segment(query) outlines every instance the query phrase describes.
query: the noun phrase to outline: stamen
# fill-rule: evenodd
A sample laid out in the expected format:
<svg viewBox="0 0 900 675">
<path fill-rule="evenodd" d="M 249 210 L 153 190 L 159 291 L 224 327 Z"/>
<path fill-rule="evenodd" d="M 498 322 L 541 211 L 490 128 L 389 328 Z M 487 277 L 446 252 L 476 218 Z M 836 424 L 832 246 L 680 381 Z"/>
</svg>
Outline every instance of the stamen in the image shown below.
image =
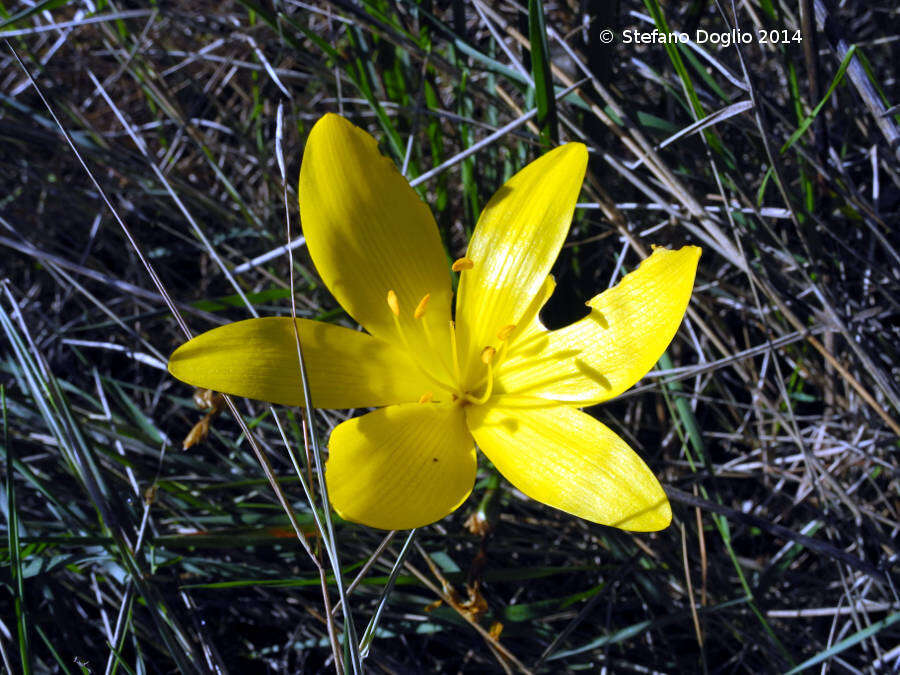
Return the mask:
<svg viewBox="0 0 900 675">
<path fill-rule="evenodd" d="M 498 357 L 494 360 L 498 365 L 504 361 L 506 357 L 508 350 L 509 345 L 509 341 L 503 341 L 500 348 Z"/>
<path fill-rule="evenodd" d="M 498 340 L 502 342 L 506 341 L 514 330 L 515 330 L 516 326 L 515 324 L 510 324 L 503 327 L 498 331 L 497 336 Z"/>
<path fill-rule="evenodd" d="M 400 313 L 399 299 L 398 299 L 397 295 L 393 289 L 388 291 L 386 300 L 389 307 L 391 311 L 395 317 L 399 317 Z"/>
<path fill-rule="evenodd" d="M 440 364 L 448 376 L 452 377 L 451 367 L 447 364 L 444 352 L 435 345 L 428 322 L 423 319 L 430 298 L 430 294 L 426 294 L 419 303 L 414 313 L 414 319 L 420 320 L 426 344 L 429 350 L 438 354 Z"/>
<path fill-rule="evenodd" d="M 501 364 L 506 357 L 509 343 L 505 341 L 500 344 L 499 356 L 496 349 L 490 346 L 484 348 L 481 353 L 481 358 L 482 362 L 488 365 L 488 371 L 486 376 L 481 378 L 473 388 L 476 389 L 480 387 L 487 381 L 490 389 L 492 377 L 492 366 L 494 362 Z"/>
<path fill-rule="evenodd" d="M 422 298 L 414 311 L 414 319 L 420 319 L 424 315 L 430 298 L 430 293 L 426 293 Z"/>
<path fill-rule="evenodd" d="M 451 266 L 452 271 L 457 272 L 473 269 L 475 263 L 470 259 L 466 257 L 458 258 Z"/>
<path fill-rule="evenodd" d="M 461 381 L 461 375 L 457 345 L 457 339 L 455 329 L 455 324 L 452 319 L 450 322 L 450 327 L 451 349 L 454 373 L 457 382 Z"/>
<path fill-rule="evenodd" d="M 506 357 L 509 346 L 508 338 L 516 330 L 516 325 L 510 324 L 500 329 L 497 334 L 497 337 L 500 342 L 499 356 L 497 353 L 498 350 L 490 346 L 484 348 L 481 353 L 481 359 L 483 363 L 487 364 L 495 362 L 499 365 Z M 476 389 L 482 385 L 491 375 L 490 370 L 488 376 L 481 378 L 475 386 Z"/>
<path fill-rule="evenodd" d="M 432 375 L 422 363 L 420 362 L 410 344 L 399 317 L 399 303 L 393 290 L 388 292 L 388 303 L 391 307 L 392 312 L 392 316 L 397 333 L 401 340 L 413 363 L 427 379 L 439 388 L 451 393 L 455 390 L 448 385 L 442 382 Z"/>
<path fill-rule="evenodd" d="M 481 405 L 487 402 L 492 393 L 493 382 L 492 359 L 496 350 L 492 347 L 486 347 L 482 352 L 482 360 L 487 366 L 487 385 L 484 393 L 480 397 L 475 398 L 467 394 L 466 399 L 471 403 L 475 405 Z"/>
<path fill-rule="evenodd" d="M 433 392 L 429 391 L 422 395 L 418 401 L 418 403 L 423 404 L 428 403 L 432 401 L 434 396 Z"/>
</svg>

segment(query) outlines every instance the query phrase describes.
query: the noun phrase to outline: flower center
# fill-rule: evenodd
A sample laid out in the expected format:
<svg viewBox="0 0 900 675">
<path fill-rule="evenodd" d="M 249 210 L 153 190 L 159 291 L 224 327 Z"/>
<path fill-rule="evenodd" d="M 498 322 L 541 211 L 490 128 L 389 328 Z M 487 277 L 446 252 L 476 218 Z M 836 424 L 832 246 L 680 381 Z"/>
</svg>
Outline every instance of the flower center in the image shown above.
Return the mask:
<svg viewBox="0 0 900 675">
<path fill-rule="evenodd" d="M 424 294 L 412 313 L 415 327 L 421 326 L 421 335 L 424 339 L 427 356 L 434 356 L 440 363 L 437 376 L 433 371 L 434 362 L 422 358 L 422 351 L 415 348 L 408 332 L 410 323 L 403 321 L 399 298 L 392 288 L 387 294 L 386 301 L 389 308 L 398 334 L 413 363 L 423 376 L 437 388 L 450 394 L 453 402 L 459 405 L 481 405 L 487 402 L 492 395 L 495 369 L 506 356 L 510 336 L 515 332 L 516 326 L 511 324 L 501 327 L 497 333 L 498 347 L 487 345 L 480 351 L 479 358 L 485 369 L 484 375 L 472 387 L 463 387 L 455 326 L 453 321 L 449 321 L 450 351 L 451 364 L 446 363 L 425 318 L 431 294 Z M 470 270 L 474 263 L 464 257 L 452 265 L 454 270 Z M 434 391 L 425 391 L 419 399 L 419 403 L 428 403 L 434 399 Z M 448 374 L 451 382 L 445 381 Z"/>
</svg>

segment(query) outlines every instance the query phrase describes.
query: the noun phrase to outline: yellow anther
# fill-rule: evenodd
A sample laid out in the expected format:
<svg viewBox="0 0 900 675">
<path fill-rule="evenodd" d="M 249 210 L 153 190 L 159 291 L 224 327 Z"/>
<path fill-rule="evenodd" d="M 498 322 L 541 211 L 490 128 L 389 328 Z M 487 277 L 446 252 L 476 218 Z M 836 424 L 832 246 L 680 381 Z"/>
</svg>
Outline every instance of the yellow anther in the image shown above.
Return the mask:
<svg viewBox="0 0 900 675">
<path fill-rule="evenodd" d="M 496 349 L 491 346 L 487 346 L 482 350 L 481 355 L 481 360 L 485 365 L 490 364 L 493 358 L 496 353 Z"/>
<path fill-rule="evenodd" d="M 389 307 L 394 316 L 400 316 L 400 311 L 399 300 L 395 291 L 391 289 L 388 291 L 386 300 Z"/>
<path fill-rule="evenodd" d="M 463 257 L 458 259 L 452 264 L 451 268 L 454 272 L 458 272 L 472 269 L 474 266 L 474 262 L 470 259 L 466 257 Z"/>
<path fill-rule="evenodd" d="M 418 401 L 418 403 L 423 404 L 428 403 L 432 401 L 434 396 L 433 392 L 429 391 L 422 395 Z"/>
<path fill-rule="evenodd" d="M 424 315 L 430 298 L 430 293 L 426 293 L 419 302 L 414 312 L 414 319 L 420 319 Z"/>
<path fill-rule="evenodd" d="M 506 341 L 509 337 L 511 333 L 515 330 L 516 326 L 514 324 L 510 324 L 503 327 L 498 331 L 497 336 L 498 340 L 502 342 Z"/>
</svg>

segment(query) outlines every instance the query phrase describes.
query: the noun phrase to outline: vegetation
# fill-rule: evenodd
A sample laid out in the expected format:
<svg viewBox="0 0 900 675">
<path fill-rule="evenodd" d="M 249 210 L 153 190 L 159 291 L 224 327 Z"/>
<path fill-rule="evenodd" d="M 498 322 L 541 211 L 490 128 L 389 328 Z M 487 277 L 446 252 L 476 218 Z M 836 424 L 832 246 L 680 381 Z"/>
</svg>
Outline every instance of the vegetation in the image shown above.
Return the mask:
<svg viewBox="0 0 900 675">
<path fill-rule="evenodd" d="M 900 599 L 896 588 L 900 518 L 900 304 L 900 136 L 897 104 L 900 10 L 894 3 L 771 2 L 453 2 L 364 0 L 113 3 L 38 0 L 0 6 L 0 407 L 2 414 L 0 656 L 8 672 L 351 672 L 359 659 L 372 672 L 844 672 L 887 672 L 900 666 Z M 671 528 L 649 536 L 595 526 L 526 499 L 482 461 L 476 489 L 464 507 L 437 524 L 412 532 L 386 533 L 335 520 L 333 537 L 318 527 L 302 484 L 322 508 L 304 411 L 198 395 L 166 374 L 167 355 L 191 333 L 253 315 L 289 315 L 292 290 L 298 315 L 353 326 L 318 280 L 300 238 L 295 189 L 304 139 L 314 121 L 331 110 L 372 131 L 432 207 L 451 255 L 461 255 L 482 206 L 507 176 L 556 142 L 581 139 L 592 153 L 579 209 L 555 271 L 558 287 L 542 317 L 553 328 L 584 315 L 583 302 L 636 266 L 653 245 L 699 244 L 704 250 L 689 314 L 666 355 L 637 388 L 591 412 L 630 442 L 667 486 L 676 516 Z M 313 432 L 324 450 L 330 429 L 352 412 L 314 411 Z M 349 608 L 339 603 L 336 564 Z M 625 42 L 625 30 L 655 42 Z M 682 31 L 692 42 L 658 39 Z M 699 43 L 697 29 L 720 37 Z M 291 231 L 292 260 L 282 247 Z"/>
</svg>

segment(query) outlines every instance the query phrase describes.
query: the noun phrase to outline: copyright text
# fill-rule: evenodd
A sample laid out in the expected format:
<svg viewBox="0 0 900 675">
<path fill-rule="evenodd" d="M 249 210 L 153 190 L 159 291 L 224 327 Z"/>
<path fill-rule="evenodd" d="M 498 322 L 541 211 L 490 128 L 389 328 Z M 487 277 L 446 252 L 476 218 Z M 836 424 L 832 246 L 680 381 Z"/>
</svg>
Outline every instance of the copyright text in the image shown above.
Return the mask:
<svg viewBox="0 0 900 675">
<path fill-rule="evenodd" d="M 662 32 L 657 29 L 650 31 L 643 31 L 635 29 L 627 29 L 622 32 L 621 43 L 626 44 L 668 44 L 693 42 L 697 44 L 709 44 L 724 48 L 737 44 L 750 44 L 756 42 L 760 44 L 773 44 L 800 43 L 803 39 L 800 30 L 768 30 L 760 29 L 752 31 L 733 29 L 729 31 L 710 31 L 702 29 L 698 29 L 692 34 L 680 31 Z"/>
</svg>

